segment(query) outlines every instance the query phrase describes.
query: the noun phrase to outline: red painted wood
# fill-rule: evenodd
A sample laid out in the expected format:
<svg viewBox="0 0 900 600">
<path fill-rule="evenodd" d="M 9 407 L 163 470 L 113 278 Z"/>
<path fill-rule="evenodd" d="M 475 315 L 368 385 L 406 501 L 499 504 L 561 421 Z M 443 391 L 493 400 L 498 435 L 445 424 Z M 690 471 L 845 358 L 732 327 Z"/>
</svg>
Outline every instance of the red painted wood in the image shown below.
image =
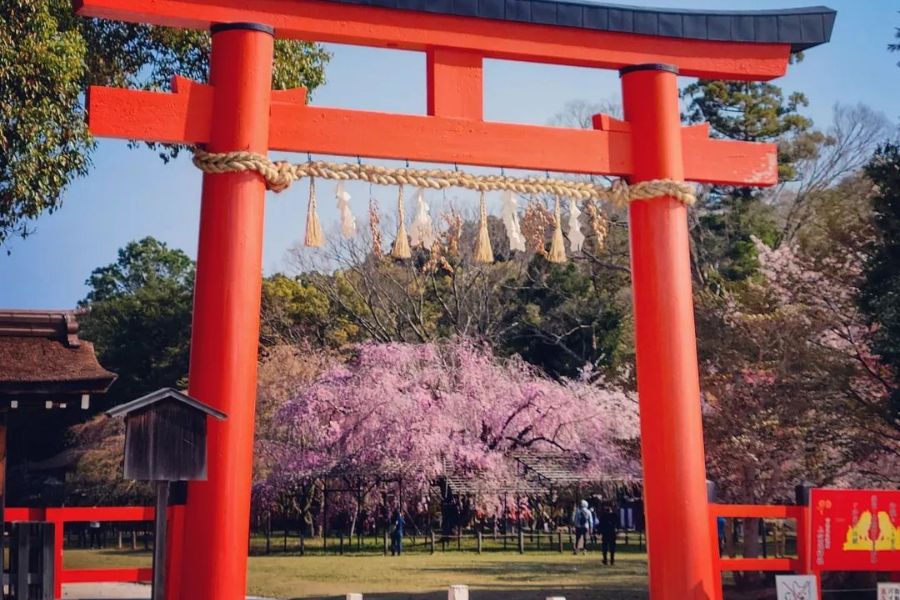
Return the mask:
<svg viewBox="0 0 900 600">
<path fill-rule="evenodd" d="M 714 517 L 739 518 L 758 518 L 781 519 L 800 519 L 803 514 L 803 507 L 794 505 L 741 505 L 719 504 L 710 504 L 710 512 Z"/>
<path fill-rule="evenodd" d="M 62 598 L 63 560 L 64 530 L 64 520 L 61 513 L 63 509 L 55 508 L 47 508 L 45 511 L 45 519 L 54 523 L 54 590 L 55 598 Z"/>
<path fill-rule="evenodd" d="M 713 594 L 710 600 L 723 600 L 724 593 L 722 579 L 721 562 L 722 558 L 720 552 L 718 536 L 718 528 L 717 517 L 711 510 L 709 516 L 709 543 L 712 551 L 713 565 Z"/>
<path fill-rule="evenodd" d="M 210 0 L 74 0 L 79 15 L 127 21 L 205 30 L 213 23 L 258 22 L 275 26 L 279 37 L 421 51 L 435 47 L 474 51 L 485 57 L 534 62 L 544 62 L 615 69 L 634 64 L 664 63 L 677 65 L 683 75 L 721 79 L 768 80 L 785 74 L 790 53 L 790 45 L 704 41 L 586 30 L 567 27 L 507 22 L 500 23 L 484 19 L 304 0 Z"/>
<path fill-rule="evenodd" d="M 5 509 L 5 522 L 24 521 L 41 521 L 45 520 L 46 513 L 46 509 L 42 508 L 32 508 L 10 507 Z"/>
<path fill-rule="evenodd" d="M 632 175 L 632 132 L 627 123 L 603 115 L 595 121 L 602 130 L 584 130 L 500 123 L 436 116 L 419 116 L 307 106 L 275 93 L 269 130 L 269 147 L 275 150 L 433 162 L 625 176 Z M 180 79 L 174 94 L 98 87 L 92 88 L 88 103 L 90 129 L 95 136 L 192 144 L 208 143 L 212 129 L 212 88 Z M 736 185 L 771 185 L 777 182 L 777 152 L 776 145 L 709 139 L 706 125 L 682 128 L 685 178 L 690 181 Z"/>
<path fill-rule="evenodd" d="M 67 522 L 114 521 L 132 522 L 137 521 L 150 521 L 154 520 L 155 509 L 151 507 L 68 507 L 47 509 L 49 515 L 52 510 L 53 518 Z"/>
<path fill-rule="evenodd" d="M 630 204 L 631 259 L 638 391 L 640 407 L 645 509 L 647 522 L 650 596 L 655 600 L 707 600 L 715 595 L 714 559 L 710 539 L 698 371 L 690 267 L 687 207 L 669 196 Z M 685 174 L 676 74 L 661 70 L 640 70 L 622 76 L 624 112 L 635 138 L 642 142 L 634 146 L 632 182 L 659 179 L 684 180 Z"/>
<path fill-rule="evenodd" d="M 724 572 L 747 571 L 786 572 L 795 572 L 799 570 L 799 562 L 797 559 L 785 558 L 723 558 L 719 560 L 720 570 Z"/>
<path fill-rule="evenodd" d="M 124 568 L 106 569 L 68 569 L 62 571 L 62 583 L 94 583 L 117 582 L 149 582 L 152 578 L 152 568 Z"/>
<path fill-rule="evenodd" d="M 181 588 L 182 565 L 184 546 L 184 523 L 185 507 L 181 505 L 169 507 L 169 516 L 166 581 L 166 599 L 176 599 Z"/>
<path fill-rule="evenodd" d="M 182 600 L 243 600 L 246 589 L 247 547 L 249 537 L 250 503 L 261 290 L 265 187 L 262 177 L 254 173 L 204 174 L 194 302 L 189 380 L 189 395 L 227 414 L 227 420 L 208 423 L 208 481 L 190 481 L 184 522 L 183 549 L 178 597 Z M 266 33 L 247 29 L 231 29 L 212 34 L 211 79 L 214 90 L 209 151 L 214 152 L 245 150 L 267 154 L 274 38 Z"/>
<path fill-rule="evenodd" d="M 483 117 L 483 60 L 480 53 L 441 48 L 430 48 L 426 53 L 427 85 L 427 114 L 434 116 L 453 117 L 481 121 Z"/>
</svg>

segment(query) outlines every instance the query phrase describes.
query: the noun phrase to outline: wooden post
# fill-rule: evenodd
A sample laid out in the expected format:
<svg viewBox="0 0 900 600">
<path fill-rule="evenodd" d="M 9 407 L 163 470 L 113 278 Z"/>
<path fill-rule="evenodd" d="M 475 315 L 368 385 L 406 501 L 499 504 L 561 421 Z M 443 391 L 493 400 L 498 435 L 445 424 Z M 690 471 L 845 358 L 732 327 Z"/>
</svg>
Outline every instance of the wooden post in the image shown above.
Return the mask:
<svg viewBox="0 0 900 600">
<path fill-rule="evenodd" d="M 5 532 L 6 524 L 5 517 L 6 495 L 7 435 L 8 413 L 7 409 L 0 411 L 0 584 L 2 584 L 2 578 L 5 568 Z M 2 585 L 0 585 L 0 597 L 2 597 Z"/>
<path fill-rule="evenodd" d="M 518 554 L 524 554 L 525 550 L 524 545 L 524 533 L 520 526 L 518 533 Z"/>
<path fill-rule="evenodd" d="M 53 596 L 53 591 L 54 583 L 53 578 L 54 574 L 52 568 L 54 557 L 55 529 L 56 525 L 51 523 L 49 526 L 42 527 L 41 552 L 41 584 L 43 599 L 50 600 Z"/>
<path fill-rule="evenodd" d="M 477 552 L 479 555 L 482 554 L 483 548 L 483 536 L 481 531 L 480 530 L 476 532 Z"/>
<path fill-rule="evenodd" d="M 457 550 L 460 551 L 461 547 L 462 531 L 460 527 L 458 527 L 457 530 Z"/>
<path fill-rule="evenodd" d="M 344 546 L 344 533 L 342 529 L 341 529 L 339 533 L 339 555 L 343 556 Z"/>
<path fill-rule="evenodd" d="M 157 481 L 156 486 L 155 531 L 153 562 L 153 577 L 151 595 L 153 600 L 164 600 L 165 596 L 167 532 L 167 513 L 169 494 L 169 481 Z"/>
<path fill-rule="evenodd" d="M 328 502 L 328 495 L 327 480 L 323 480 L 323 489 L 322 512 L 322 529 L 323 549 L 323 553 L 327 555 L 327 524 Z"/>
<path fill-rule="evenodd" d="M 386 527 L 385 530 L 383 534 L 383 552 L 384 556 L 387 556 L 388 552 L 389 542 L 388 538 L 389 538 L 388 530 Z"/>
<path fill-rule="evenodd" d="M 430 554 L 435 554 L 435 535 L 433 529 L 430 533 Z"/>
<path fill-rule="evenodd" d="M 15 583 L 16 593 L 15 600 L 28 600 L 29 596 L 28 589 L 29 572 L 30 568 L 29 560 L 30 552 L 30 535 L 29 524 L 23 523 L 18 526 L 17 535 L 15 539 L 16 543 L 16 558 L 17 558 Z"/>
<path fill-rule="evenodd" d="M 558 539 L 558 550 L 559 554 L 564 552 L 563 538 L 562 531 L 558 529 L 557 533 Z"/>
</svg>

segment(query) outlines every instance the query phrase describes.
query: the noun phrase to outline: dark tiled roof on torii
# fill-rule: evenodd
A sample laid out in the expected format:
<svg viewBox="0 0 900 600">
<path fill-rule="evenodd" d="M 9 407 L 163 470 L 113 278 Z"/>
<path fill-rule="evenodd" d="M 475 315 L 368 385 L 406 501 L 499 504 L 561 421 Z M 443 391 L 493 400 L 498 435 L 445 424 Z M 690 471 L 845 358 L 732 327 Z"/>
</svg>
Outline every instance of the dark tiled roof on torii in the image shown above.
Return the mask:
<svg viewBox="0 0 900 600">
<path fill-rule="evenodd" d="M 78 316 L 83 315 L 85 311 L 58 310 L 52 311 L 0 309 L 0 395 L 21 395 L 96 394 L 105 392 L 117 376 L 103 368 L 96 358 L 92 344 L 78 338 Z"/>
<path fill-rule="evenodd" d="M 652 8 L 599 3 L 581 0 L 329 0 L 341 3 L 489 19 L 579 28 L 592 30 L 702 40 L 736 42 L 789 44 L 795 53 L 829 41 L 836 16 L 836 11 L 823 6 L 757 11 L 708 11 Z"/>
</svg>

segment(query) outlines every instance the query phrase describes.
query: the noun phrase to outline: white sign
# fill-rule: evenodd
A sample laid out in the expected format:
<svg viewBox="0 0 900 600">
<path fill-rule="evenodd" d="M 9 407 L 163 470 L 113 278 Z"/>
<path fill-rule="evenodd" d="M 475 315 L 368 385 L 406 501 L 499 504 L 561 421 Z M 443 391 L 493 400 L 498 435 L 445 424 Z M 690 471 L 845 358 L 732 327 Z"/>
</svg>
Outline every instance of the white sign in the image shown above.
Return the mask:
<svg viewBox="0 0 900 600">
<path fill-rule="evenodd" d="M 804 576 L 776 576 L 777 596 L 778 600 L 819 600 L 816 576 Z"/>
<path fill-rule="evenodd" d="M 878 583 L 878 591 L 877 600 L 900 600 L 900 583 Z"/>
<path fill-rule="evenodd" d="M 448 600 L 469 600 L 469 588 L 465 585 L 450 585 L 448 591 Z"/>
</svg>

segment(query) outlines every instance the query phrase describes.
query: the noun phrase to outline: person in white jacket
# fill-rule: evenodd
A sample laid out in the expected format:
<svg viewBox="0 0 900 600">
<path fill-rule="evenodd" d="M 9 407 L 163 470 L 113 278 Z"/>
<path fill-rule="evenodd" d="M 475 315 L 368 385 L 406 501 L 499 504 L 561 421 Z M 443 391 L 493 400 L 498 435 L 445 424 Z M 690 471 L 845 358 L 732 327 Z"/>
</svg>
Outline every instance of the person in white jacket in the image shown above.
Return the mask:
<svg viewBox="0 0 900 600">
<path fill-rule="evenodd" d="M 575 541 L 573 549 L 573 554 L 578 554 L 579 550 L 586 555 L 586 545 L 593 527 L 593 516 L 589 508 L 589 504 L 586 500 L 582 500 L 579 507 L 574 511 L 572 519 L 572 525 L 575 530 Z"/>
</svg>

